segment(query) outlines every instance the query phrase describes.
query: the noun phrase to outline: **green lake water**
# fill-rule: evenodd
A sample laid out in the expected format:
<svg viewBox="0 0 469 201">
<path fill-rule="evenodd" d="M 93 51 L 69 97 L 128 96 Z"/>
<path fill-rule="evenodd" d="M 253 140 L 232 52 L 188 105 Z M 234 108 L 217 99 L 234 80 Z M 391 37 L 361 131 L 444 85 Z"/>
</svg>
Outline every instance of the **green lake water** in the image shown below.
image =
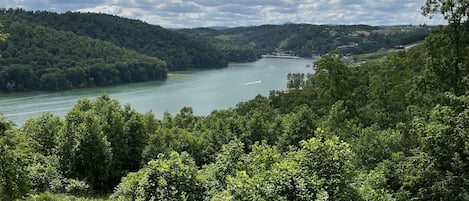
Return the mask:
<svg viewBox="0 0 469 201">
<path fill-rule="evenodd" d="M 285 89 L 288 73 L 313 73 L 311 66 L 313 61 L 309 59 L 285 59 L 265 58 L 252 63 L 230 63 L 227 68 L 213 70 L 173 73 L 167 80 L 141 83 L 128 84 L 116 86 L 73 90 L 58 92 L 41 92 L 0 94 L 0 112 L 6 118 L 21 126 L 28 118 L 36 117 L 45 112 L 51 112 L 62 117 L 80 98 L 88 98 L 93 99 L 103 93 L 109 94 L 111 98 L 117 99 L 122 105 L 129 102 L 136 111 L 143 113 L 151 110 L 159 119 L 166 110 L 174 115 L 184 106 L 192 107 L 195 115 L 208 115 L 212 110 L 234 107 L 237 103 L 251 99 L 259 94 L 268 95 L 271 90 Z"/>
</svg>

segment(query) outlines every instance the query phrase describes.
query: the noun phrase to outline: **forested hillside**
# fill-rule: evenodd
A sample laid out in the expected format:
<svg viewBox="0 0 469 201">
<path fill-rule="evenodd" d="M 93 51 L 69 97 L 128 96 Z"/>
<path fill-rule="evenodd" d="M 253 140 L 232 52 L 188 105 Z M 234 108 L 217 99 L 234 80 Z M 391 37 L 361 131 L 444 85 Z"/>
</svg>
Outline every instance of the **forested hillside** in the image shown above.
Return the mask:
<svg viewBox="0 0 469 201">
<path fill-rule="evenodd" d="M 378 27 L 363 25 L 320 25 L 298 24 L 286 24 L 284 25 L 267 25 L 248 27 L 240 27 L 227 29 L 217 30 L 207 28 L 185 29 L 178 30 L 178 32 L 192 36 L 210 39 L 235 44 L 240 46 L 253 48 L 258 55 L 275 52 L 295 54 L 304 57 L 310 57 L 313 55 L 321 55 L 338 48 L 343 55 L 354 54 L 359 54 L 373 52 L 383 49 L 392 48 L 399 45 L 405 45 L 421 41 L 430 34 L 431 27 L 423 26 L 406 26 L 384 27 Z"/>
<path fill-rule="evenodd" d="M 0 42 L 0 90 L 9 92 L 14 91 L 49 90 L 58 90 L 88 87 L 153 80 L 158 80 L 166 78 L 168 69 L 166 63 L 156 58 L 123 48 L 117 46 L 111 43 L 76 35 L 70 32 L 60 31 L 46 27 L 31 24 L 20 19 L 7 18 L 0 14 L 0 20 L 3 25 L 3 31 L 8 34 L 7 40 Z"/>
<path fill-rule="evenodd" d="M 409 51 L 400 51 L 381 61 L 370 62 L 354 67 L 343 65 L 337 51 L 326 54 L 314 64 L 314 74 L 290 74 L 286 80 L 287 90 L 271 92 L 269 96 L 258 96 L 231 109 L 217 110 L 206 116 L 196 116 L 190 107 L 183 107 L 178 114 L 165 113 L 159 120 L 150 112 L 143 114 L 135 112 L 130 105 L 122 105 L 104 94 L 95 100 L 82 99 L 62 118 L 47 113 L 37 118 L 30 119 L 21 127 L 16 127 L 9 121 L 0 118 L 0 200 L 197 200 L 330 200 L 337 201 L 362 200 L 409 201 L 446 200 L 469 201 L 469 24 L 465 6 L 455 5 L 448 10 L 436 1 L 429 1 L 424 7 L 424 15 L 440 12 L 448 17 L 448 24 L 427 37 L 424 44 Z"/>
<path fill-rule="evenodd" d="M 79 13 L 69 12 L 61 14 L 50 12 L 16 10 L 10 9 L 6 10 L 4 9 L 0 11 L 1 15 L 0 20 L 16 20 L 25 21 L 31 24 L 43 26 L 62 31 L 68 31 L 78 35 L 110 42 L 118 46 L 133 50 L 146 55 L 157 57 L 166 62 L 168 66 L 169 70 L 184 70 L 194 68 L 214 68 L 225 67 L 228 61 L 225 54 L 219 51 L 211 44 L 204 41 L 193 39 L 184 35 L 175 33 L 155 25 L 151 25 L 141 21 L 103 14 L 87 13 Z"/>
</svg>

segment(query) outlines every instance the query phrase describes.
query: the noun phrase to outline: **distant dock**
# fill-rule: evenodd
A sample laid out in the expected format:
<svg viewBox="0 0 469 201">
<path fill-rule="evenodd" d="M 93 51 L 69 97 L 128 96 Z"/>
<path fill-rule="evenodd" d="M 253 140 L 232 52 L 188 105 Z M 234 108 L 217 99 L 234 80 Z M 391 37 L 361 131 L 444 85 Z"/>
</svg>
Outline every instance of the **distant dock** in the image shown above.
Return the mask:
<svg viewBox="0 0 469 201">
<path fill-rule="evenodd" d="M 262 58 L 271 58 L 288 59 L 300 59 L 303 57 L 297 57 L 299 56 L 288 54 L 274 53 L 272 54 L 268 54 L 262 55 Z"/>
</svg>

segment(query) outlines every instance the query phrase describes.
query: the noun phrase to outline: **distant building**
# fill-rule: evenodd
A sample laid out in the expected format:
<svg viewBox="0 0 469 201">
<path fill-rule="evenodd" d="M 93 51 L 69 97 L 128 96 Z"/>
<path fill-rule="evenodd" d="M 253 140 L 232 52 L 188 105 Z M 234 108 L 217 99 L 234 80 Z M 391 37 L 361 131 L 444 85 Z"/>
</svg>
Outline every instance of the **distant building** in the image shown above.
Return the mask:
<svg viewBox="0 0 469 201">
<path fill-rule="evenodd" d="M 403 45 L 398 45 L 394 46 L 394 49 L 399 49 L 400 50 L 405 49 L 405 46 Z"/>
</svg>

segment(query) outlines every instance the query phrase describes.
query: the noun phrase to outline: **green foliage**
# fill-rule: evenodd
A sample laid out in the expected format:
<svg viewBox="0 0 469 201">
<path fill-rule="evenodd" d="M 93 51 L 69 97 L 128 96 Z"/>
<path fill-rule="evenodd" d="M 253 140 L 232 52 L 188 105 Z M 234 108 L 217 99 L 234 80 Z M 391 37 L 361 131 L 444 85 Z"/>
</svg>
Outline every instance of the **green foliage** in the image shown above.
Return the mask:
<svg viewBox="0 0 469 201">
<path fill-rule="evenodd" d="M 454 94 L 459 95 L 467 93 L 467 82 L 462 80 L 465 79 L 463 75 L 467 75 L 467 68 L 463 67 L 467 64 L 467 59 L 464 54 L 468 44 L 467 35 L 467 25 L 469 14 L 467 10 L 469 9 L 469 3 L 465 0 L 427 0 L 425 5 L 422 8 L 422 14 L 431 18 L 432 18 L 435 13 L 440 13 L 448 23 L 448 27 L 438 34 L 434 34 L 436 39 L 436 44 L 441 46 L 435 46 L 429 51 L 432 52 L 432 49 L 436 49 L 435 53 L 437 53 L 438 49 L 445 49 L 442 55 L 433 55 L 432 58 L 441 59 L 443 60 L 444 66 L 438 66 L 439 62 L 430 66 L 437 69 L 447 71 L 445 72 L 436 72 L 436 76 L 441 78 L 444 84 L 448 84 Z M 429 45 L 432 46 L 431 42 Z"/>
<path fill-rule="evenodd" d="M 3 58 L 0 62 L 2 66 L 0 70 L 0 90 L 7 91 L 52 90 L 58 90 L 96 86 L 152 80 L 166 79 L 167 68 L 165 63 L 161 60 L 119 47 L 111 43 L 76 35 L 70 32 L 60 31 L 47 27 L 40 26 L 20 20 L 14 20 L 9 14 L 5 14 L 0 17 L 4 23 L 6 32 L 11 34 L 5 43 L 0 45 L 0 52 Z"/>
<path fill-rule="evenodd" d="M 205 140 L 205 144 L 202 145 L 205 147 L 205 151 L 208 155 L 207 158 L 207 162 L 213 162 L 215 159 L 215 154 L 221 150 L 223 145 L 224 145 L 235 139 L 236 136 L 240 136 L 242 132 L 241 130 L 242 126 L 239 122 L 241 117 L 237 113 L 230 109 L 228 110 L 222 110 L 214 111 L 208 116 L 204 120 L 204 126 L 206 130 L 201 137 Z"/>
<path fill-rule="evenodd" d="M 323 120 L 319 124 L 319 130 L 318 135 L 322 135 L 324 130 L 327 134 L 328 133 L 334 134 L 342 139 L 348 139 L 346 140 L 354 139 L 357 135 L 355 129 L 355 125 L 353 121 L 349 119 L 350 117 L 350 113 L 348 108 L 342 100 L 339 100 L 331 106 L 331 109 L 329 110 L 329 114 L 323 116 Z M 326 136 L 320 136 L 323 137 L 328 137 Z"/>
<path fill-rule="evenodd" d="M 250 145 L 252 145 L 256 142 L 258 142 L 264 140 L 271 142 L 275 141 L 275 136 L 272 136 L 269 129 L 270 127 L 268 117 L 264 114 L 256 111 L 252 114 L 248 115 L 243 119 L 240 120 L 240 122 L 243 126 L 242 134 L 239 136 L 241 141 L 246 145 L 246 149 L 250 151 Z"/>
<path fill-rule="evenodd" d="M 200 200 L 201 193 L 196 175 L 197 169 L 193 160 L 189 155 L 185 153 L 179 154 L 173 151 L 166 159 L 164 155 L 160 155 L 157 160 L 148 162 L 148 165 L 137 173 L 131 173 L 126 177 L 122 181 L 111 198 L 117 200 L 196 200 Z"/>
<path fill-rule="evenodd" d="M 10 34 L 4 33 L 3 29 L 3 25 L 1 23 L 0 26 L 0 42 L 2 42 L 6 41 L 9 35 Z"/>
<path fill-rule="evenodd" d="M 467 39 L 467 28 L 460 28 L 465 29 L 456 33 L 448 27 L 441 30 L 428 37 L 425 44 L 427 47 L 430 58 L 427 63 L 426 67 L 431 74 L 426 78 L 429 79 L 436 78 L 438 84 L 434 88 L 442 92 L 449 91 L 458 95 L 465 94 L 468 90 L 465 75 L 469 74 L 468 69 L 464 67 L 468 62 L 467 57 L 464 53 L 469 43 Z"/>
<path fill-rule="evenodd" d="M 209 197 L 214 195 L 223 189 L 226 185 L 226 180 L 230 175 L 234 175 L 239 168 L 242 165 L 240 161 L 238 161 L 244 153 L 244 144 L 238 140 L 234 140 L 223 146 L 219 153 L 217 155 L 214 163 L 209 164 L 203 168 L 199 174 L 202 176 L 201 183 Z"/>
<path fill-rule="evenodd" d="M 29 192 L 30 186 L 28 179 L 28 170 L 27 168 L 31 161 L 33 153 L 29 148 L 27 139 L 26 139 L 16 131 L 12 130 L 0 131 L 0 200 L 15 200 L 24 197 Z"/>
<path fill-rule="evenodd" d="M 288 81 L 287 82 L 287 88 L 290 89 L 302 89 L 305 85 L 305 74 L 295 73 L 291 74 L 290 72 L 287 76 Z"/>
<path fill-rule="evenodd" d="M 37 142 L 37 147 L 34 148 L 34 151 L 43 155 L 46 156 L 52 155 L 57 142 L 57 136 L 59 131 L 63 124 L 62 120 L 58 117 L 50 113 L 45 113 L 40 116 L 41 117 L 29 119 L 23 126 L 23 133 L 29 136 Z"/>
<path fill-rule="evenodd" d="M 215 47 L 220 51 L 226 54 L 229 62 L 251 62 L 257 60 L 257 56 L 254 50 L 254 48 L 241 46 L 218 41 L 215 41 Z"/>
<path fill-rule="evenodd" d="M 434 14 L 439 12 L 449 24 L 460 24 L 467 20 L 469 13 L 466 11 L 469 7 L 468 2 L 464 0 L 427 0 L 425 4 L 422 8 L 422 14 L 431 18 L 432 18 Z"/>
<path fill-rule="evenodd" d="M 202 171 L 202 181 L 208 192 L 209 199 L 236 200 L 319 200 L 323 199 L 348 200 L 352 198 L 353 191 L 349 183 L 353 179 L 352 153 L 347 144 L 339 142 L 338 138 L 322 141 L 316 137 L 302 142 L 300 150 L 286 152 L 284 156 L 274 147 L 258 143 L 254 144 L 251 152 L 240 157 L 239 161 L 233 161 L 244 145 L 237 143 L 231 143 L 223 149 L 216 162 L 205 167 Z M 231 151 L 232 155 L 223 155 Z M 238 152 L 231 149 L 236 147 Z"/>
<path fill-rule="evenodd" d="M 388 188 L 394 192 L 394 197 L 398 200 L 431 200 L 438 199 L 431 195 L 433 191 L 431 185 L 438 177 L 438 173 L 435 171 L 434 164 L 430 159 L 428 155 L 417 150 L 413 150 L 411 155 L 406 157 L 401 151 L 393 154 L 390 160 L 383 161 L 379 166 L 384 172 Z"/>
<path fill-rule="evenodd" d="M 404 135 L 398 131 L 394 130 L 379 130 L 376 126 L 364 129 L 363 129 L 357 134 L 359 137 L 353 139 L 352 148 L 356 154 L 356 159 L 355 161 L 358 166 L 364 168 L 374 168 L 376 165 L 384 160 L 390 159 L 392 154 L 401 151 L 405 150 L 404 143 L 403 141 L 405 140 Z"/>
<path fill-rule="evenodd" d="M 324 100 L 326 105 L 331 105 L 339 100 L 346 100 L 349 92 L 349 83 L 348 77 L 351 73 L 349 67 L 342 63 L 336 52 L 332 52 L 326 55 L 325 55 L 319 60 L 315 62 L 314 67 L 315 73 L 310 81 L 312 82 L 309 86 L 313 86 L 318 94 L 320 100 Z"/>
<path fill-rule="evenodd" d="M 366 67 L 367 69 L 366 75 L 360 75 L 362 76 L 366 76 L 365 81 L 367 82 L 366 93 L 367 102 L 365 106 L 361 105 L 359 111 L 364 114 L 364 118 L 368 118 L 375 123 L 378 124 L 384 128 L 389 127 L 398 123 L 408 121 L 411 117 L 406 114 L 407 107 L 410 105 L 410 101 L 415 101 L 414 104 L 421 104 L 416 101 L 420 101 L 416 94 L 408 93 L 412 90 L 414 78 L 420 73 L 424 65 L 422 59 L 415 59 L 415 57 L 420 57 L 422 53 L 418 52 L 414 53 L 406 53 L 408 52 L 397 53 L 390 56 L 385 60 Z M 358 96 L 356 98 L 364 98 Z"/>
<path fill-rule="evenodd" d="M 100 128 L 98 118 L 94 110 L 82 111 L 81 112 L 77 109 L 72 109 L 66 116 L 65 124 L 59 135 L 57 154 L 59 157 L 59 163 L 61 172 L 68 178 L 78 178 L 86 181 L 96 189 L 103 189 L 108 178 L 111 163 L 112 155 L 110 144 L 103 132 Z"/>
<path fill-rule="evenodd" d="M 304 106 L 300 106 L 293 111 L 295 111 L 283 117 L 282 122 L 284 130 L 278 140 L 277 145 L 284 150 L 287 150 L 288 146 L 298 146 L 300 141 L 309 139 L 314 137 L 315 131 L 317 127 L 317 122 L 318 116 L 309 108 L 303 105 Z"/>
<path fill-rule="evenodd" d="M 384 171 L 380 169 L 370 171 L 369 173 L 360 173 L 355 180 L 357 180 L 352 185 L 357 192 L 361 199 L 365 201 L 395 201 L 395 199 L 390 191 L 386 189 L 386 179 L 384 175 Z"/>
<path fill-rule="evenodd" d="M 14 20 L 45 27 L 62 32 L 68 32 L 77 35 L 109 42 L 118 46 L 135 51 L 141 54 L 159 58 L 165 61 L 169 70 L 184 70 L 194 68 L 216 68 L 225 67 L 227 64 L 227 55 L 219 51 L 210 43 L 203 41 L 194 39 L 165 29 L 159 26 L 153 25 L 137 20 L 133 20 L 105 14 L 66 12 L 61 14 L 50 12 L 40 12 L 26 11 L 19 9 L 3 9 L 2 13 L 3 18 Z M 137 66 L 129 65 L 128 68 L 136 76 L 152 75 L 138 71 L 145 69 L 140 68 L 141 64 L 137 63 Z M 62 52 L 53 46 L 45 46 L 52 49 L 51 52 Z M 101 65 L 96 67 L 98 72 L 106 68 Z M 103 52 L 102 56 L 110 55 Z M 137 68 L 134 73 L 131 68 Z M 122 68 L 126 68 L 125 64 Z M 102 75 L 107 75 L 108 72 Z"/>
<path fill-rule="evenodd" d="M 317 99 L 317 94 L 311 87 L 307 86 L 301 90 L 276 91 L 271 91 L 269 97 L 269 103 L 271 108 L 282 114 L 287 114 L 295 110 L 296 106 L 305 105 L 311 108 L 319 108 L 319 103 L 315 101 L 310 101 Z"/>
<path fill-rule="evenodd" d="M 68 195 L 69 194 L 77 196 L 84 196 L 88 194 L 90 186 L 85 182 L 73 179 L 69 179 L 65 185 L 65 193 L 66 191 Z"/>
<path fill-rule="evenodd" d="M 348 183 L 352 180 L 354 172 L 353 171 L 354 167 L 352 163 L 353 153 L 348 144 L 340 141 L 336 136 L 324 141 L 318 138 L 313 138 L 307 141 L 303 141 L 301 144 L 302 149 L 298 153 L 296 157 L 301 167 L 309 172 L 314 172 L 318 180 L 322 182 L 323 188 L 327 193 L 328 197 L 333 200 L 349 200 L 352 198 L 353 194 Z"/>
<path fill-rule="evenodd" d="M 64 179 L 59 172 L 58 167 L 58 159 L 56 155 L 49 156 L 37 156 L 34 164 L 30 165 L 29 169 L 30 173 L 29 177 L 29 181 L 31 185 L 31 192 L 38 193 L 46 191 L 51 191 L 59 193 L 60 192 L 65 192 L 65 188 L 63 186 Z"/>
<path fill-rule="evenodd" d="M 467 160 L 469 157 L 469 144 L 467 143 L 469 139 L 468 125 L 469 115 L 468 96 L 456 97 L 450 96 L 450 100 L 454 106 L 450 105 L 446 106 L 436 106 L 431 113 L 428 122 L 422 124 L 422 120 L 418 120 L 414 122 L 415 132 L 418 133 L 421 141 L 421 148 L 429 157 L 434 164 L 435 171 L 439 174 L 438 180 L 432 185 L 433 193 L 429 195 L 439 199 L 444 199 L 465 200 L 469 198 L 468 186 L 469 176 L 466 170 L 469 168 L 469 164 Z"/>
<path fill-rule="evenodd" d="M 202 139 L 194 134 L 186 130 L 179 128 L 161 128 L 151 134 L 149 139 L 148 144 L 143 151 L 143 157 L 144 161 L 149 161 L 153 159 L 156 159 L 158 155 L 162 153 L 169 154 L 173 151 L 182 152 L 184 151 L 190 154 L 199 161 L 204 160 L 202 149 L 203 148 Z"/>
<path fill-rule="evenodd" d="M 78 197 L 62 194 L 53 194 L 49 192 L 45 192 L 37 195 L 32 195 L 28 197 L 25 199 L 23 200 L 30 201 L 103 201 L 108 199 L 90 198 Z"/>
</svg>

